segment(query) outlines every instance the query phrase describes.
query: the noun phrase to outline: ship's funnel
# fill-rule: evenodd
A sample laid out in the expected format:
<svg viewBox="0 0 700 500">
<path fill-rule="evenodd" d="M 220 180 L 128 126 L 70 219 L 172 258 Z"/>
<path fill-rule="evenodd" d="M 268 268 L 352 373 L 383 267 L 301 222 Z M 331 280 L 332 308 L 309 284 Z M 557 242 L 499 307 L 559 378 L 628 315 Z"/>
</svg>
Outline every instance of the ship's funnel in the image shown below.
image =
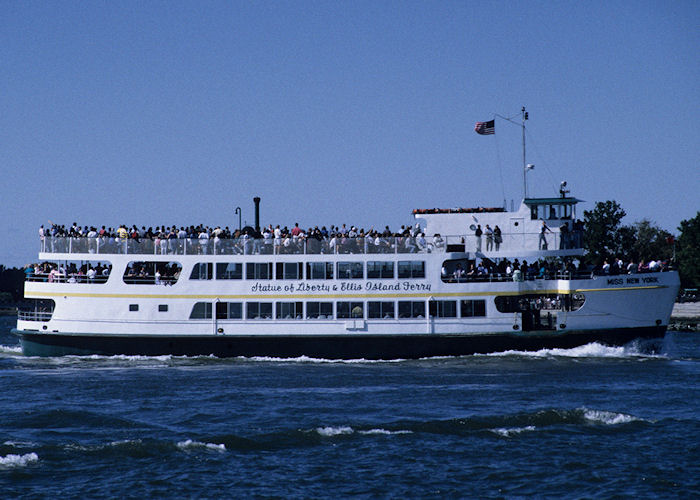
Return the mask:
<svg viewBox="0 0 700 500">
<path fill-rule="evenodd" d="M 255 206 L 255 231 L 259 233 L 260 231 L 260 197 L 254 197 L 253 202 L 254 200 Z"/>
</svg>

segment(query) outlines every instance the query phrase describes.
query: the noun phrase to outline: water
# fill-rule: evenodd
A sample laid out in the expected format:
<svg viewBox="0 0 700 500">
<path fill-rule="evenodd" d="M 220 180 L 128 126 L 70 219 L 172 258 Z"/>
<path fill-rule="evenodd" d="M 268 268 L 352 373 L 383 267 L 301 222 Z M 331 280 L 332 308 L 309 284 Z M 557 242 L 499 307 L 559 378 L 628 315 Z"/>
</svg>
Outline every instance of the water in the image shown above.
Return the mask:
<svg viewBox="0 0 700 500">
<path fill-rule="evenodd" d="M 0 318 L 0 490 L 3 498 L 185 497 L 190 498 L 291 497 L 430 498 L 563 496 L 572 497 L 692 497 L 700 492 L 700 334 L 669 333 L 660 354 L 646 354 L 635 347 L 610 348 L 593 344 L 578 349 L 395 362 L 334 362 L 304 359 L 292 360 L 150 357 L 104 357 L 22 358 L 16 338 L 8 333 L 14 318 Z"/>
</svg>

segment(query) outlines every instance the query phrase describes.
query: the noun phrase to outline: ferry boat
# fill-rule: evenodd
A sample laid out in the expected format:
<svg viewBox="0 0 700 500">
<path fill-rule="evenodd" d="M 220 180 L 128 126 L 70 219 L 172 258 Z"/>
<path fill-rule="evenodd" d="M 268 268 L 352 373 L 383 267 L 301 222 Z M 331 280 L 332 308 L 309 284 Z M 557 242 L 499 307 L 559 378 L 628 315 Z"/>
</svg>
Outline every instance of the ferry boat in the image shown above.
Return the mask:
<svg viewBox="0 0 700 500">
<path fill-rule="evenodd" d="M 211 355 L 221 357 L 241 356 L 379 359 L 416 358 L 550 348 L 570 348 L 594 342 L 618 346 L 637 339 L 664 337 L 679 284 L 677 271 L 608 275 L 596 275 L 575 265 L 584 252 L 582 234 L 575 225 L 578 200 L 563 190 L 559 198 L 525 198 L 516 211 L 499 208 L 423 209 L 413 211 L 420 232 L 400 236 L 304 238 L 237 238 L 138 240 L 119 237 L 42 238 L 39 259 L 51 263 L 52 274 L 27 276 L 24 297 L 34 305 L 19 312 L 16 329 L 25 355 Z M 523 261 L 543 263 L 540 269 L 522 266 Z M 256 197 L 256 228 L 259 232 L 259 201 Z M 517 258 L 522 270 L 508 271 Z M 492 235 L 497 226 L 501 235 Z"/>
<path fill-rule="evenodd" d="M 527 194 L 527 172 L 532 166 L 525 163 L 525 121 L 529 116 L 522 108 L 524 200 L 516 210 L 507 211 L 505 207 L 413 210 L 416 226 L 398 236 L 386 233 L 360 236 L 342 231 L 326 237 L 295 234 L 284 239 L 260 232 L 259 198 L 255 198 L 255 226 L 236 239 L 180 234 L 177 238 L 132 240 L 124 229 L 116 238 L 91 233 L 86 237 L 42 237 L 39 258 L 51 268 L 51 273 L 28 275 L 24 296 L 33 306 L 19 312 L 16 329 L 25 355 L 200 355 L 256 357 L 350 359 L 403 359 L 550 348 L 570 348 L 594 342 L 619 346 L 638 339 L 658 339 L 664 337 L 680 283 L 677 271 L 622 274 L 615 272 L 599 275 L 576 265 L 584 254 L 583 233 L 575 213 L 580 199 L 568 196 L 565 182 L 555 198 L 530 198 Z M 494 134 L 493 122 L 489 122 L 476 125 L 479 134 Z"/>
</svg>

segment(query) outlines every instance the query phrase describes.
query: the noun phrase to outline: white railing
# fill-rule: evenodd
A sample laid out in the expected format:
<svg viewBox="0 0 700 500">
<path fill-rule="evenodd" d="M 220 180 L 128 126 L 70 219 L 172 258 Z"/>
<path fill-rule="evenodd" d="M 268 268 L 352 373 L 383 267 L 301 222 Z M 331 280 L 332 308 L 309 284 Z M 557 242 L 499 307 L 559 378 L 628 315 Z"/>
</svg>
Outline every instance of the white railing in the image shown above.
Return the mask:
<svg viewBox="0 0 700 500">
<path fill-rule="evenodd" d="M 324 239 L 306 238 L 249 238 L 245 237 L 225 239 L 221 238 L 200 239 L 195 238 L 149 239 L 123 239 L 111 237 L 45 237 L 40 240 L 40 251 L 46 253 L 93 254 L 176 255 L 244 255 L 265 254 L 275 255 L 296 254 L 400 254 L 442 252 L 477 252 L 488 256 L 489 253 L 531 250 L 582 249 L 582 237 L 578 234 L 570 234 L 562 241 L 560 233 L 547 233 L 543 240 L 539 233 L 524 233 L 510 234 L 504 233 L 500 243 L 483 235 L 480 239 L 472 234 L 448 236 L 437 239 L 431 237 L 423 239 L 412 237 L 341 237 Z"/>
</svg>

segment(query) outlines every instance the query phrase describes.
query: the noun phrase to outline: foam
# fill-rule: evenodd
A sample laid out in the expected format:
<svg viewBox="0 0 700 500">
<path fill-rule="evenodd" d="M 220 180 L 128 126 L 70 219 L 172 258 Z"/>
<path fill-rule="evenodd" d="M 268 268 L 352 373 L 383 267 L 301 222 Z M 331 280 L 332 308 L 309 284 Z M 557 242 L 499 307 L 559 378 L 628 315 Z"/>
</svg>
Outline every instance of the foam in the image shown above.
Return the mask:
<svg viewBox="0 0 700 500">
<path fill-rule="evenodd" d="M 334 427 L 326 426 L 328 427 L 318 427 L 316 430 L 317 433 L 325 437 L 329 437 L 339 435 L 346 435 L 354 433 L 353 427 L 346 426 Z"/>
<path fill-rule="evenodd" d="M 22 349 L 20 345 L 0 345 L 0 353 L 5 354 L 21 355 L 22 353 Z"/>
<path fill-rule="evenodd" d="M 369 429 L 371 430 L 359 431 L 360 434 L 367 435 L 394 435 L 411 434 L 414 432 L 409 430 L 405 430 L 391 431 L 383 429 Z"/>
<path fill-rule="evenodd" d="M 4 457 L 0 457 L 0 467 L 23 467 L 35 462 L 39 460 L 38 454 L 32 452 L 27 454 L 21 455 L 13 454 L 9 454 Z"/>
<path fill-rule="evenodd" d="M 598 424 L 611 425 L 615 425 L 624 424 L 636 421 L 642 421 L 642 419 L 626 414 L 621 413 L 597 410 L 583 409 L 583 415 L 586 421 Z"/>
<path fill-rule="evenodd" d="M 533 431 L 537 428 L 534 426 L 524 426 L 526 427 L 503 428 L 499 428 L 489 429 L 489 431 L 504 437 L 509 437 L 519 434 L 523 432 L 528 432 Z"/>
<path fill-rule="evenodd" d="M 182 450 L 202 448 L 215 451 L 224 452 L 227 450 L 225 444 L 221 444 L 207 443 L 188 439 L 177 443 L 177 447 Z"/>
<path fill-rule="evenodd" d="M 305 356 L 290 358 L 270 357 L 262 356 L 256 356 L 252 357 L 238 357 L 237 359 L 250 361 L 261 362 L 290 363 L 307 363 L 330 364 L 360 364 L 383 363 L 395 363 L 405 361 L 404 359 L 378 360 L 370 360 L 362 358 L 352 359 L 336 359 L 316 358 Z"/>
<path fill-rule="evenodd" d="M 493 357 L 506 356 L 519 356 L 536 358 L 559 357 L 582 358 L 618 358 L 641 357 L 660 357 L 657 355 L 646 354 L 633 347 L 608 346 L 595 342 L 589 344 L 569 349 L 556 348 L 552 349 L 543 349 L 536 351 L 516 351 L 514 350 L 484 354 L 479 356 L 489 356 Z"/>
</svg>

